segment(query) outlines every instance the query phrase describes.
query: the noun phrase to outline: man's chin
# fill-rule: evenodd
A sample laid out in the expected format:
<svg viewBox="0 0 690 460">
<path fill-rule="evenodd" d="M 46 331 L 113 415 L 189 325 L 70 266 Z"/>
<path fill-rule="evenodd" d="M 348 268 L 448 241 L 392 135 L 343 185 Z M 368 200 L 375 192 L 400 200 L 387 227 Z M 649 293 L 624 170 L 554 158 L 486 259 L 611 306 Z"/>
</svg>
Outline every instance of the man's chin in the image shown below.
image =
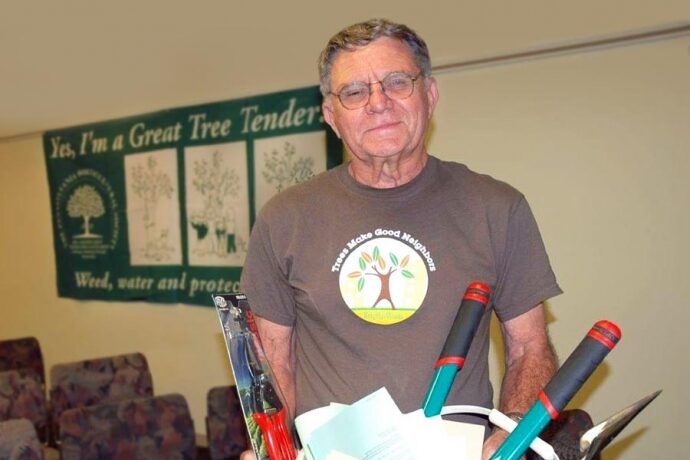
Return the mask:
<svg viewBox="0 0 690 460">
<path fill-rule="evenodd" d="M 404 151 L 403 146 L 398 142 L 390 141 L 392 142 L 381 142 L 373 143 L 369 145 L 365 146 L 364 150 L 368 156 L 378 158 L 386 158 L 400 156 Z"/>
</svg>

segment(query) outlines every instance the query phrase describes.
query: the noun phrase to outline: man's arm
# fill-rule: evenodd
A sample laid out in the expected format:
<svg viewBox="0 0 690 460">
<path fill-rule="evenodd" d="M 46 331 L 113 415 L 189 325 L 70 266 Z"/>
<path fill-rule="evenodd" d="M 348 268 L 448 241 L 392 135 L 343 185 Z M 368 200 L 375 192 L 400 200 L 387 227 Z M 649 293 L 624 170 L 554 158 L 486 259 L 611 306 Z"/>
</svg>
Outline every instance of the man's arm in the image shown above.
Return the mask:
<svg viewBox="0 0 690 460">
<path fill-rule="evenodd" d="M 293 327 L 281 325 L 267 320 L 259 316 L 255 316 L 256 323 L 259 333 L 264 351 L 268 360 L 287 408 L 291 417 L 295 417 L 296 402 L 295 397 L 295 356 L 293 350 Z"/>
<path fill-rule="evenodd" d="M 546 326 L 544 305 L 540 303 L 525 313 L 502 324 L 501 327 L 503 335 L 505 351 L 506 369 L 501 388 L 499 408 L 504 414 L 515 413 L 523 414 L 528 411 L 535 400 L 538 393 L 546 385 L 557 369 L 557 361 L 554 350 L 549 338 Z M 488 459 L 508 435 L 505 431 L 498 429 L 485 441 L 482 459 Z"/>
</svg>

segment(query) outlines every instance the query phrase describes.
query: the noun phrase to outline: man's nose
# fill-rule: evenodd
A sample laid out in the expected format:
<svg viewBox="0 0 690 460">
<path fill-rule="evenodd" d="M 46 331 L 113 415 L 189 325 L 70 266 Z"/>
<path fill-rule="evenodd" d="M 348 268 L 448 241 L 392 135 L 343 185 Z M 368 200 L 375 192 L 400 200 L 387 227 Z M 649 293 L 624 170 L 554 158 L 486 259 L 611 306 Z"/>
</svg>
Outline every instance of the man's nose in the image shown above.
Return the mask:
<svg viewBox="0 0 690 460">
<path fill-rule="evenodd" d="M 368 107 L 370 111 L 375 112 L 386 110 L 391 102 L 391 98 L 388 96 L 386 94 L 381 83 L 378 82 L 371 85 L 370 90 L 370 95 L 368 103 Z"/>
</svg>

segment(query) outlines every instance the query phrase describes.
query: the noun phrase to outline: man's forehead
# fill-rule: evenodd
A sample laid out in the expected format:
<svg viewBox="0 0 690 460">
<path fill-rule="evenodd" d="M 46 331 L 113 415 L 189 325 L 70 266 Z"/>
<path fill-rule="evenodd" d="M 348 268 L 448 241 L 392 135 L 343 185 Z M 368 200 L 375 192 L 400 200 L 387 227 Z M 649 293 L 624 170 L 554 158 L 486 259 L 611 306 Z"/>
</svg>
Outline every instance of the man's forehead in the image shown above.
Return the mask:
<svg viewBox="0 0 690 460">
<path fill-rule="evenodd" d="M 413 54 L 408 45 L 400 40 L 387 37 L 381 37 L 365 45 L 357 46 L 338 51 L 334 58 L 331 73 L 334 82 L 343 77 L 348 78 L 362 73 L 400 71 L 413 71 L 417 69 Z"/>
</svg>

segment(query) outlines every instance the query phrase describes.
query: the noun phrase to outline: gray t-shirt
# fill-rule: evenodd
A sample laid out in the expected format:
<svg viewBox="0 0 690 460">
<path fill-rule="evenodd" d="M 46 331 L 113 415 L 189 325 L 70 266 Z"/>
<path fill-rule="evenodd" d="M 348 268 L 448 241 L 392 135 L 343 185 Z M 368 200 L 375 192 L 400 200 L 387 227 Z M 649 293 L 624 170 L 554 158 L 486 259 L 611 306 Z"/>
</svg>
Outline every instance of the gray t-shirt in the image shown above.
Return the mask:
<svg viewBox="0 0 690 460">
<path fill-rule="evenodd" d="M 536 224 L 525 198 L 509 185 L 469 170 L 466 166 L 430 157 L 423 171 L 409 183 L 392 189 L 374 189 L 355 182 L 344 164 L 275 196 L 261 211 L 253 229 L 241 284 L 255 313 L 273 322 L 294 327 L 295 337 L 297 414 L 334 402 L 350 404 L 384 385 L 404 413 L 420 408 L 439 356 L 467 285 L 478 280 L 492 287 L 491 299 L 464 364 L 454 383 L 446 404 L 474 404 L 492 408 L 492 391 L 488 374 L 489 322 L 492 308 L 502 322 L 522 314 L 540 302 L 560 293 Z"/>
</svg>

